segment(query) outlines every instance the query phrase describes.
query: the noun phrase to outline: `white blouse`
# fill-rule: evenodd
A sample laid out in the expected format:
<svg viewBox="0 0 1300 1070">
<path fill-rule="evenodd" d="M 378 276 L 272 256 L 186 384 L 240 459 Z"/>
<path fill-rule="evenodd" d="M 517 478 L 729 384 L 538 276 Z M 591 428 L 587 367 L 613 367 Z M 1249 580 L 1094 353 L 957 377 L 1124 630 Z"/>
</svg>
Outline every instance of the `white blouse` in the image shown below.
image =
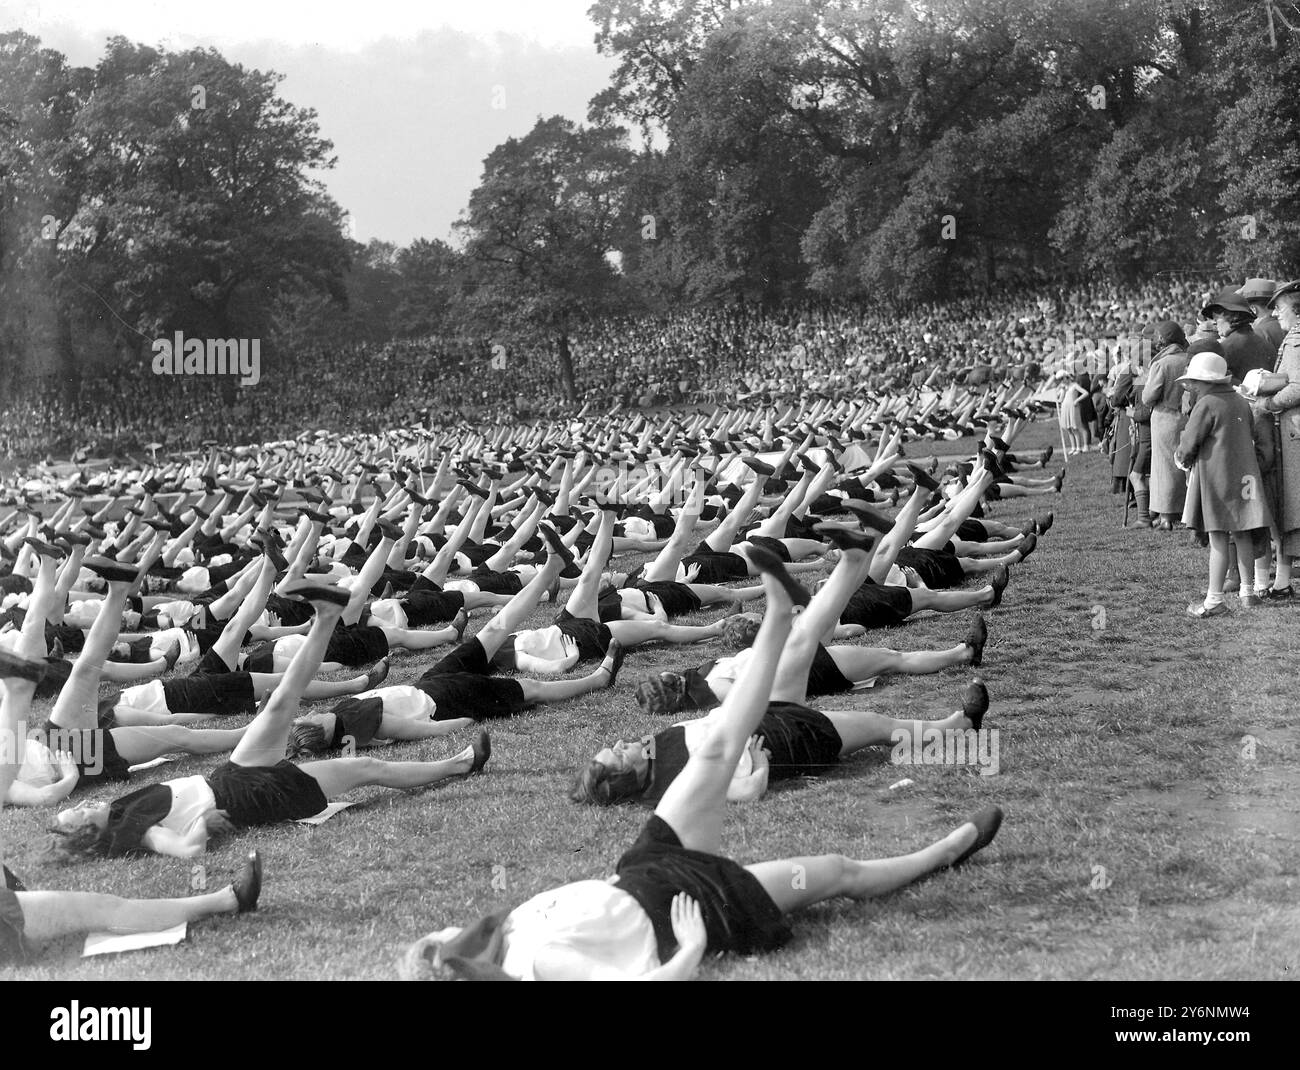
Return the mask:
<svg viewBox="0 0 1300 1070">
<path fill-rule="evenodd" d="M 607 881 L 583 880 L 543 892 L 514 909 L 507 917 L 504 928 L 506 951 L 502 966 L 505 972 L 522 980 L 558 980 L 563 978 L 536 977 L 535 962 L 545 949 L 567 949 L 597 964 L 597 969 L 585 979 L 596 980 L 620 976 L 642 976 L 660 965 L 653 926 L 648 915 L 631 895 Z"/>
</svg>

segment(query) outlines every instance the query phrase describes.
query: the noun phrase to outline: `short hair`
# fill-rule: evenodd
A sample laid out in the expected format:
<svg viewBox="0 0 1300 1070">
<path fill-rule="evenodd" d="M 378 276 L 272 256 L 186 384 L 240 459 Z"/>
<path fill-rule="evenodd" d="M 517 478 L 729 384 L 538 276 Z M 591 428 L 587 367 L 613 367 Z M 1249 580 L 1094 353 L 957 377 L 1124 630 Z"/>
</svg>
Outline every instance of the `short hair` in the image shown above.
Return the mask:
<svg viewBox="0 0 1300 1070">
<path fill-rule="evenodd" d="M 739 614 L 728 618 L 724 623 L 723 634 L 723 639 L 732 649 L 743 650 L 752 646 L 758 634 L 761 624 L 746 615 Z"/>
<path fill-rule="evenodd" d="M 635 770 L 626 770 L 615 773 L 602 763 L 593 760 L 576 776 L 568 795 L 573 802 L 604 806 L 613 805 L 638 797 L 645 790 Z"/>
<path fill-rule="evenodd" d="M 108 853 L 109 841 L 106 830 L 91 822 L 86 822 L 71 829 L 53 828 L 51 838 L 44 851 L 58 864 L 65 865 L 84 859 L 105 857 Z"/>
<path fill-rule="evenodd" d="M 323 727 L 312 722 L 296 722 L 293 727 L 286 744 L 286 757 L 293 760 L 309 757 L 315 754 L 327 752 L 330 748 Z"/>
<path fill-rule="evenodd" d="M 1300 290 L 1292 290 L 1279 296 L 1275 303 L 1275 307 L 1279 307 L 1285 305 L 1291 308 L 1293 311 L 1300 312 Z"/>
</svg>

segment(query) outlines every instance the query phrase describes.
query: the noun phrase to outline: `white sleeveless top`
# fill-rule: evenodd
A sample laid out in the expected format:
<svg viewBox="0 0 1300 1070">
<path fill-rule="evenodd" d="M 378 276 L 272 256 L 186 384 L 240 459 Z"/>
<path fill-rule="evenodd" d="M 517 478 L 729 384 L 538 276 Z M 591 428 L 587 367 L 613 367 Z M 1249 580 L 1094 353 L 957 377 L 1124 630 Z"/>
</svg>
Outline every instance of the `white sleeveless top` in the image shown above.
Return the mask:
<svg viewBox="0 0 1300 1070">
<path fill-rule="evenodd" d="M 537 980 L 534 961 L 545 948 L 568 948 L 599 965 L 591 979 L 600 979 L 600 968 L 624 975 L 641 976 L 660 965 L 653 926 L 648 915 L 631 895 L 606 881 L 586 880 L 548 890 L 521 904 L 508 915 L 504 927 L 506 951 L 502 966 L 505 972 L 521 980 Z"/>
<path fill-rule="evenodd" d="M 205 815 L 217 809 L 215 797 L 205 777 L 201 774 L 162 782 L 172 791 L 172 805 L 168 815 L 158 824 L 183 836 L 188 834 L 204 819 Z"/>
<path fill-rule="evenodd" d="M 358 701 L 377 697 L 383 702 L 383 718 L 417 723 L 435 719 L 437 707 L 436 701 L 424 691 L 411 685 L 392 685 L 363 692 L 353 696 Z"/>
</svg>

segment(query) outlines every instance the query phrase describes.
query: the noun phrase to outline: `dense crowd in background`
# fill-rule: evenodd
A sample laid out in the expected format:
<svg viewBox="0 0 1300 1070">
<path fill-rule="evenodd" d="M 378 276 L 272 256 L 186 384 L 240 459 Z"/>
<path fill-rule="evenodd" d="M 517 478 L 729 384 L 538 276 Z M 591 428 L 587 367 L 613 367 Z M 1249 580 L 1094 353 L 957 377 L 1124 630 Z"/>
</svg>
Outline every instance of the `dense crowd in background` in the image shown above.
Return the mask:
<svg viewBox="0 0 1300 1070">
<path fill-rule="evenodd" d="M 932 304 L 810 305 L 781 308 L 697 308 L 668 315 L 612 318 L 581 325 L 570 337 L 578 402 L 565 401 L 554 345 L 541 338 L 528 347 L 435 338 L 281 351 L 264 345 L 261 382 L 242 388 L 231 378 L 153 375 L 148 355 L 87 370 L 75 392 L 59 381 L 34 382 L 0 408 L 0 456 L 27 462 L 74 453 L 113 455 L 158 443 L 167 450 L 190 448 L 209 438 L 229 443 L 275 440 L 301 428 L 364 433 L 401 425 L 450 426 L 463 421 L 513 422 L 556 416 L 586 403 L 599 408 L 707 405 L 734 400 L 793 401 L 818 393 L 837 399 L 872 391 L 961 383 L 1043 380 L 1067 360 L 1135 333 L 1154 318 L 1192 322 L 1208 282 L 1165 278 L 1130 287 L 1101 282 L 962 298 Z"/>
</svg>

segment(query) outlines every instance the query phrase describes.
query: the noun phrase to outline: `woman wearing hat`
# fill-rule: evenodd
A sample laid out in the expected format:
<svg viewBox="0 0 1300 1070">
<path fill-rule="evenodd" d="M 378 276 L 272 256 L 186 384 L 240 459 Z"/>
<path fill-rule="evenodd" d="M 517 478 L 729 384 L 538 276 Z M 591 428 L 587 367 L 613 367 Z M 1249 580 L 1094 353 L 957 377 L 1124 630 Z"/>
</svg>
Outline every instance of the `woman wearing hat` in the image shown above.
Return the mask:
<svg viewBox="0 0 1300 1070">
<path fill-rule="evenodd" d="M 1271 298 L 1279 288 L 1279 284 L 1269 279 L 1252 278 L 1247 280 L 1238 293 L 1251 307 L 1256 317 L 1251 328 L 1276 350 L 1280 347 L 1287 332 L 1272 312 Z"/>
<path fill-rule="evenodd" d="M 1173 460 L 1177 446 L 1184 389 L 1179 379 L 1187 372 L 1189 360 L 1186 337 L 1180 325 L 1168 319 L 1150 325 L 1151 337 L 1155 353 L 1148 379 L 1141 392 L 1141 403 L 1150 408 L 1149 507 L 1156 527 L 1169 531 L 1181 516 L 1185 505 L 1186 479 Z"/>
<path fill-rule="evenodd" d="M 1209 583 L 1205 601 L 1188 605 L 1187 614 L 1200 618 L 1225 614 L 1223 590 L 1229 564 L 1229 539 L 1235 539 L 1242 583 L 1240 599 L 1243 609 L 1259 604 L 1246 579 L 1254 574 L 1254 531 L 1269 527 L 1271 520 L 1257 454 L 1254 418 L 1248 402 L 1233 390 L 1231 373 L 1224 358 L 1212 353 L 1200 353 L 1191 359 L 1187 372 L 1178 379 L 1196 399 L 1174 457 L 1178 466 L 1185 471 L 1195 465 L 1182 520 L 1190 528 L 1208 534 L 1210 545 Z"/>
<path fill-rule="evenodd" d="M 1254 313 L 1249 304 L 1231 286 L 1220 291 L 1203 309 L 1203 313 L 1213 317 L 1220 337 L 1219 346 L 1227 365 L 1233 385 L 1239 385 L 1250 370 L 1257 368 L 1270 370 L 1275 363 L 1276 352 L 1267 341 L 1253 330 Z"/>
<path fill-rule="evenodd" d="M 1276 371 L 1287 378 L 1287 384 L 1263 402 L 1264 411 L 1274 414 L 1276 425 L 1276 492 L 1275 515 L 1277 538 L 1276 571 L 1269 598 L 1291 598 L 1292 557 L 1300 556 L 1300 279 L 1278 288 L 1269 303 L 1285 333 L 1278 355 Z"/>
</svg>

